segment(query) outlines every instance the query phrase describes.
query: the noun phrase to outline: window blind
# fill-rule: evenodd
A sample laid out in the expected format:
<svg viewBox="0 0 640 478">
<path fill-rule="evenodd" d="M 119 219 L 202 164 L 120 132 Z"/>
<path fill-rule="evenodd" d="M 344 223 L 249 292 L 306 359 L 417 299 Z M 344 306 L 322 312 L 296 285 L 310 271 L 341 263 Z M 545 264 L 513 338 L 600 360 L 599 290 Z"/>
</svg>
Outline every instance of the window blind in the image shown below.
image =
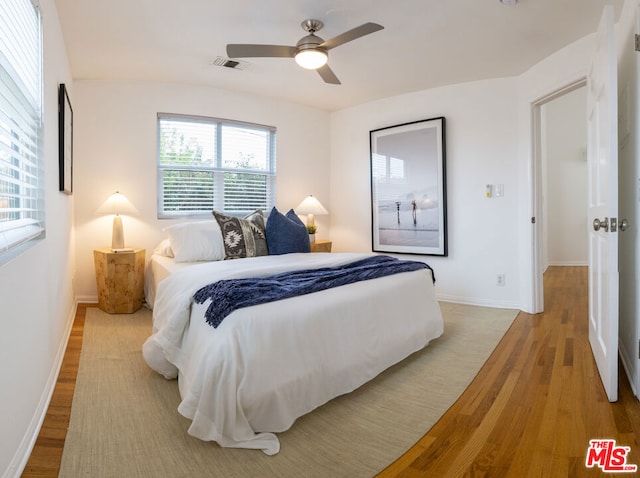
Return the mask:
<svg viewBox="0 0 640 478">
<path fill-rule="evenodd" d="M 28 0 L 1 0 L 0 5 L 0 263 L 7 259 L 6 253 L 14 248 L 44 235 L 44 182 L 41 155 L 41 116 L 42 74 L 41 25 L 38 9 Z"/>
<path fill-rule="evenodd" d="M 158 115 L 158 218 L 168 218 L 210 215 L 213 209 L 232 215 L 243 215 L 258 209 L 269 211 L 275 202 L 275 142 L 276 130 L 272 127 L 212 118 L 166 114 L 162 113 Z"/>
</svg>

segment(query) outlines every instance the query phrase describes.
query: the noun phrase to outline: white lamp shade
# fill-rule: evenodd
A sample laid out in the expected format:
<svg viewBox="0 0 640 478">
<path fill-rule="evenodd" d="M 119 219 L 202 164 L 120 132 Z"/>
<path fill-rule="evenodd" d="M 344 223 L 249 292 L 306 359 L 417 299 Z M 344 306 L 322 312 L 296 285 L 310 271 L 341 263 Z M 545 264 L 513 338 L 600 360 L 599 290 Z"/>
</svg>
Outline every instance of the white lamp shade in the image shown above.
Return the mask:
<svg viewBox="0 0 640 478">
<path fill-rule="evenodd" d="M 296 214 L 300 214 L 327 215 L 328 211 L 324 207 L 314 196 L 310 195 L 303 200 L 295 209 Z"/>
<path fill-rule="evenodd" d="M 120 192 L 117 191 L 108 197 L 102 205 L 98 208 L 96 212 L 103 215 L 112 214 L 137 214 L 138 212 L 131 202 Z"/>
<path fill-rule="evenodd" d="M 305 213 L 307 216 L 307 226 L 315 226 L 315 215 L 327 215 L 328 212 L 322 205 L 314 196 L 310 195 L 301 202 L 295 209 L 296 214 L 304 215 Z"/>
</svg>

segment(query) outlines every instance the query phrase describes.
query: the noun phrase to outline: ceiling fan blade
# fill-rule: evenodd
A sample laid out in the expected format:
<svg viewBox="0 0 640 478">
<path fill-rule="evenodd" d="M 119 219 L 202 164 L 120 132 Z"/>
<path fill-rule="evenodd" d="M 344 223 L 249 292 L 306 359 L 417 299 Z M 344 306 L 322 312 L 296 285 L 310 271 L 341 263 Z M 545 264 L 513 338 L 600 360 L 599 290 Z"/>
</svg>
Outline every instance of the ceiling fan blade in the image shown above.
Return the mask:
<svg viewBox="0 0 640 478">
<path fill-rule="evenodd" d="M 340 85 L 341 83 L 337 77 L 327 64 L 317 69 L 317 71 L 322 78 L 326 83 Z"/>
<path fill-rule="evenodd" d="M 336 47 L 348 42 L 383 29 L 384 27 L 378 24 L 369 22 L 352 29 L 341 34 L 326 41 L 319 46 L 327 49 L 328 50 Z"/>
<path fill-rule="evenodd" d="M 291 46 L 273 45 L 245 44 L 227 44 L 227 55 L 231 58 L 256 57 L 281 57 L 292 58 L 295 56 L 296 48 Z"/>
</svg>

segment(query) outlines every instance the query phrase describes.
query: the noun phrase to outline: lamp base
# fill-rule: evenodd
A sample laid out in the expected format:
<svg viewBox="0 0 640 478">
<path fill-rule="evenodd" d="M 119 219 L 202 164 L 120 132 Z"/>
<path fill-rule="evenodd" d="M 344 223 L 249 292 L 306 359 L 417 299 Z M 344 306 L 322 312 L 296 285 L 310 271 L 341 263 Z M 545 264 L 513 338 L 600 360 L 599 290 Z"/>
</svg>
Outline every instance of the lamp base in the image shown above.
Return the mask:
<svg viewBox="0 0 640 478">
<path fill-rule="evenodd" d="M 314 226 L 315 224 L 315 219 L 314 214 L 310 213 L 308 214 L 307 215 L 307 226 Z"/>
<path fill-rule="evenodd" d="M 124 235 L 123 228 L 122 219 L 119 215 L 115 215 L 113 223 L 112 238 L 112 249 L 124 249 Z"/>
</svg>

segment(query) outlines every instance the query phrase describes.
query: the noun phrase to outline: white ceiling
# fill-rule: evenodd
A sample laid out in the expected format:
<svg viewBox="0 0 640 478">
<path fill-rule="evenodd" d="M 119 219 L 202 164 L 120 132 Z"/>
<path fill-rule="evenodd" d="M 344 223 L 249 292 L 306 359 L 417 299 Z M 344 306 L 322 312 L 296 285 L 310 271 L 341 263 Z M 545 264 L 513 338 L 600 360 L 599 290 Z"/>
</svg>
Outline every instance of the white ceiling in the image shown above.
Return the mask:
<svg viewBox="0 0 640 478">
<path fill-rule="evenodd" d="M 617 21 L 623 0 L 520 0 L 516 6 L 502 5 L 499 0 L 133 0 L 55 0 L 61 23 L 74 79 L 116 79 L 176 82 L 254 93 L 333 111 L 380 98 L 451 84 L 520 74 L 541 60 L 575 40 L 595 31 L 604 5 L 615 4 Z M 326 26 L 317 34 L 325 40 L 367 22 L 380 23 L 385 29 L 330 50 L 329 64 L 343 85 L 326 85 L 317 73 L 299 68 L 291 58 L 249 58 L 249 68 L 241 70 L 211 65 L 218 55 L 226 58 L 226 43 L 248 43 L 293 45 L 306 34 L 299 25 L 306 18 L 320 19 Z"/>
</svg>

